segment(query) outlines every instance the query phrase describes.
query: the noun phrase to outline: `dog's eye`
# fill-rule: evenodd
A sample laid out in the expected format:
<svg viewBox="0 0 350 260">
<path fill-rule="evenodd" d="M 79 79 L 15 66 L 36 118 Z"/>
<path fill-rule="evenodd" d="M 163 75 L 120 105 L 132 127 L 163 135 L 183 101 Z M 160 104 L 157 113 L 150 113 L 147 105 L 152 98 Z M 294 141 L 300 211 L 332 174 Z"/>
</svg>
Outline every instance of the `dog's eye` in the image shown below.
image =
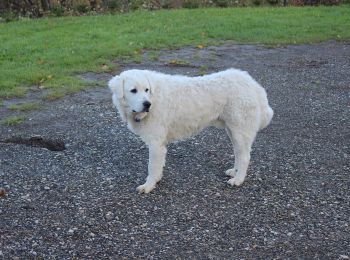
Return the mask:
<svg viewBox="0 0 350 260">
<path fill-rule="evenodd" d="M 146 87 L 145 92 L 148 92 L 150 90 L 147 88 Z"/>
<path fill-rule="evenodd" d="M 136 93 L 137 93 L 137 89 L 133 89 L 129 92 Z"/>
</svg>

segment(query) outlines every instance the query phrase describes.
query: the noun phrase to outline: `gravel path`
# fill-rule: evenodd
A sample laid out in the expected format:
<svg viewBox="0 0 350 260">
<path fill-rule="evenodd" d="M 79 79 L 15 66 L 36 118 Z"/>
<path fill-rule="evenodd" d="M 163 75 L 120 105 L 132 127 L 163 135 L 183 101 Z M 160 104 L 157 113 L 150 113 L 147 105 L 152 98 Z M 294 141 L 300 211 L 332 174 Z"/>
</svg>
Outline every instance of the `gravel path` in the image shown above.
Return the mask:
<svg viewBox="0 0 350 260">
<path fill-rule="evenodd" d="M 233 151 L 223 130 L 209 128 L 193 138 L 169 146 L 164 179 L 150 195 L 140 195 L 134 190 L 146 177 L 148 152 L 142 141 L 128 131 L 112 109 L 109 90 L 100 88 L 90 89 L 60 100 L 46 103 L 41 111 L 28 112 L 26 123 L 15 127 L 0 126 L 0 259 L 103 259 L 107 258 L 204 259 L 253 259 L 297 259 L 349 259 L 350 255 L 350 158 L 350 45 L 346 43 L 328 42 L 322 44 L 268 48 L 257 46 L 227 44 L 223 46 L 199 49 L 193 48 L 145 53 L 141 62 L 124 64 L 122 68 L 146 68 L 172 73 L 196 75 L 234 67 L 249 71 L 267 90 L 270 102 L 276 114 L 270 126 L 259 134 L 253 148 L 247 180 L 241 188 L 231 188 L 223 171 L 233 166 Z M 54 151 L 40 147 L 52 140 L 64 147 L 64 151 Z M 87 73 L 81 76 L 86 79 L 108 79 L 110 75 Z M 6 111 L 6 105 L 22 100 L 6 100 L 0 110 L 0 117 L 13 112 Z M 14 142 L 10 137 L 22 137 L 16 140 L 27 139 L 26 145 Z M 28 100 L 36 95 L 30 94 Z"/>
</svg>

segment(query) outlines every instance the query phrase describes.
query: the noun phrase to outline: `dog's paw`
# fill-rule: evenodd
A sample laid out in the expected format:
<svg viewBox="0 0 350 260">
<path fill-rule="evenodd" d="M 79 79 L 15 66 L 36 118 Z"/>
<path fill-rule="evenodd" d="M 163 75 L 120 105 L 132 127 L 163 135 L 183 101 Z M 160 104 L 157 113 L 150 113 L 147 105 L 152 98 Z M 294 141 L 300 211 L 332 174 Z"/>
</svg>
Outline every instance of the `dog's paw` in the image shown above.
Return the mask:
<svg viewBox="0 0 350 260">
<path fill-rule="evenodd" d="M 226 182 L 228 183 L 232 186 L 238 186 L 242 185 L 242 184 L 244 181 L 244 179 L 239 178 L 235 177 L 230 179 Z"/>
<path fill-rule="evenodd" d="M 155 185 L 151 185 L 146 183 L 145 184 L 138 186 L 136 190 L 140 193 L 144 193 L 146 194 L 152 191 L 155 187 Z"/>
<path fill-rule="evenodd" d="M 227 175 L 232 177 L 236 177 L 235 176 L 237 172 L 237 169 L 233 168 L 234 169 L 229 169 L 224 173 Z"/>
</svg>

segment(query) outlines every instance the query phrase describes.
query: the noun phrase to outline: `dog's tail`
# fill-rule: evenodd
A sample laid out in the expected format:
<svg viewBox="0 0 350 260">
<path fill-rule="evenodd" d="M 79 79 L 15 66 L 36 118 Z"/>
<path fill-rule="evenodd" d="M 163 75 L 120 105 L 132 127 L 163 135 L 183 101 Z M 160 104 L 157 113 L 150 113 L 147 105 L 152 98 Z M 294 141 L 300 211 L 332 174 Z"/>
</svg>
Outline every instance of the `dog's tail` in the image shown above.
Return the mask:
<svg viewBox="0 0 350 260">
<path fill-rule="evenodd" d="M 269 106 L 267 96 L 265 89 L 261 88 L 262 91 L 259 92 L 260 96 L 261 104 L 261 115 L 260 130 L 263 129 L 268 126 L 271 121 L 273 117 L 274 113 L 273 109 Z"/>
<path fill-rule="evenodd" d="M 265 106 L 262 112 L 262 118 L 260 126 L 260 130 L 268 126 L 271 121 L 274 114 L 274 112 L 271 107 L 267 104 L 266 108 Z"/>
</svg>

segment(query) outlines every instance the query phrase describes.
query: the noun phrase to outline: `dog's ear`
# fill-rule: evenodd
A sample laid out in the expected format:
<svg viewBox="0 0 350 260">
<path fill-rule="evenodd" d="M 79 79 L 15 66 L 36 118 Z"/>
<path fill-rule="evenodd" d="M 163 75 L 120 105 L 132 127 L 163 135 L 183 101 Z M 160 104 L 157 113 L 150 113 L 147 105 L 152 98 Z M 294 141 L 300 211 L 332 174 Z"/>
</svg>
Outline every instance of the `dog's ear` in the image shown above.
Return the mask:
<svg viewBox="0 0 350 260">
<path fill-rule="evenodd" d="M 124 96 L 124 79 L 123 79 L 119 76 L 114 76 L 108 83 L 108 85 L 111 91 L 116 94 L 119 99 L 123 98 Z"/>
<path fill-rule="evenodd" d="M 148 89 L 149 87 L 150 94 L 153 94 L 154 90 L 154 87 L 150 82 L 149 78 L 146 76 L 145 76 L 147 80 L 148 84 Z"/>
</svg>

